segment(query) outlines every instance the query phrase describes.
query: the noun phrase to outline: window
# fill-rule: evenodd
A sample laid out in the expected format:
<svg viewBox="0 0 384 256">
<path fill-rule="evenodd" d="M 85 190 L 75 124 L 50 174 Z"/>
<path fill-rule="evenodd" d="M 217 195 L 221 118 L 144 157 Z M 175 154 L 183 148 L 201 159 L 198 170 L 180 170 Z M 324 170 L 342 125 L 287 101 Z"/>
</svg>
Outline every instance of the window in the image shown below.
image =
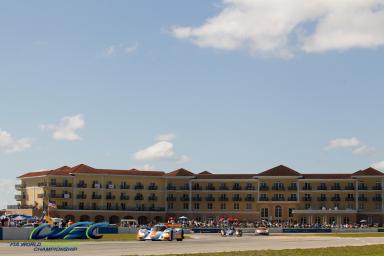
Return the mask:
<svg viewBox="0 0 384 256">
<path fill-rule="evenodd" d="M 307 203 L 306 205 L 305 203 L 305 209 L 310 209 L 311 207 L 311 205 Z"/>
<path fill-rule="evenodd" d="M 80 202 L 79 204 L 79 208 L 80 210 L 84 209 L 84 202 Z"/>
<path fill-rule="evenodd" d="M 189 203 L 183 203 L 183 208 L 184 210 L 188 210 L 189 208 Z"/>
<path fill-rule="evenodd" d="M 268 218 L 269 217 L 268 208 L 261 208 L 261 218 Z"/>
<path fill-rule="evenodd" d="M 221 203 L 220 208 L 221 210 L 225 210 L 226 208 L 226 203 Z"/>
<path fill-rule="evenodd" d="M 359 202 L 359 209 L 365 209 L 365 203 L 361 202 Z"/>
<path fill-rule="evenodd" d="M 343 219 L 343 223 L 344 225 L 349 224 L 350 224 L 350 218 L 347 216 L 346 215 Z"/>
<path fill-rule="evenodd" d="M 377 210 L 381 210 L 382 207 L 381 203 L 375 203 L 375 209 Z"/>
<path fill-rule="evenodd" d="M 246 208 L 247 210 L 251 210 L 252 208 L 252 204 L 250 203 L 246 203 Z"/>
<path fill-rule="evenodd" d="M 173 209 L 174 206 L 172 202 L 168 202 L 168 209 Z"/>
<path fill-rule="evenodd" d="M 348 203 L 348 204 L 347 208 L 350 209 L 354 209 L 355 205 L 354 203 Z"/>
<path fill-rule="evenodd" d="M 239 210 L 240 209 L 239 204 L 240 203 L 235 202 L 234 205 L 234 210 Z"/>
<path fill-rule="evenodd" d="M 321 224 L 321 217 L 317 216 L 315 218 L 315 223 L 317 224 Z"/>
<path fill-rule="evenodd" d="M 207 205 L 207 209 L 212 210 L 213 208 L 213 204 L 212 203 L 208 203 Z"/>
<path fill-rule="evenodd" d="M 335 217 L 331 216 L 330 218 L 329 216 L 329 224 L 336 224 L 336 220 Z"/>
<path fill-rule="evenodd" d="M 281 218 L 282 216 L 282 210 L 281 206 L 276 206 L 275 209 L 275 217 L 277 218 Z"/>
<path fill-rule="evenodd" d="M 289 208 L 288 211 L 288 215 L 289 217 L 293 217 L 293 210 L 296 208 Z"/>
<path fill-rule="evenodd" d="M 301 224 L 307 224 L 307 218 L 305 217 L 301 217 Z"/>
<path fill-rule="evenodd" d="M 194 203 L 194 209 L 200 209 L 200 204 L 198 203 Z"/>
</svg>

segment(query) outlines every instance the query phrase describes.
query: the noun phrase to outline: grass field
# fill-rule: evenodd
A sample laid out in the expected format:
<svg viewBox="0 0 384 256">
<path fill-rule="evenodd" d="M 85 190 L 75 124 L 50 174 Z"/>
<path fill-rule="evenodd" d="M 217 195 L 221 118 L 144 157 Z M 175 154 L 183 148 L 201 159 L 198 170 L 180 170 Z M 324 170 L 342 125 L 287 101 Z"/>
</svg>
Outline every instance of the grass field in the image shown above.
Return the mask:
<svg viewBox="0 0 384 256">
<path fill-rule="evenodd" d="M 343 237 L 347 238 L 352 237 L 358 237 L 356 238 L 363 237 L 384 237 L 384 232 L 369 232 L 365 233 L 327 233 L 309 234 L 298 234 L 294 236 L 318 236 L 335 237 Z M 383 254 L 384 256 L 384 251 Z"/>
<path fill-rule="evenodd" d="M 269 250 L 253 251 L 231 252 L 211 253 L 183 254 L 179 254 L 178 256 L 182 255 L 187 256 L 230 256 L 234 255 L 239 256 L 384 256 L 384 245 L 370 245 L 368 246 L 359 246 L 337 247 L 332 248 L 310 249 L 300 249 L 278 250 Z"/>
</svg>

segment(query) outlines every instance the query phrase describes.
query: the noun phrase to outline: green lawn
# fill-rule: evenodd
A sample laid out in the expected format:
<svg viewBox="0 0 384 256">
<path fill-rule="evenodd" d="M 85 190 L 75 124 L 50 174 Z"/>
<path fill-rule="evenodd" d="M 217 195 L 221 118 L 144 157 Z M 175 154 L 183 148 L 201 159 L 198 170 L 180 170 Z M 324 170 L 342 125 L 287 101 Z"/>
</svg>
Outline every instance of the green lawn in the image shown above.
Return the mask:
<svg viewBox="0 0 384 256">
<path fill-rule="evenodd" d="M 359 246 L 337 247 L 332 248 L 310 249 L 300 249 L 278 250 L 271 250 L 249 251 L 243 251 L 239 252 L 235 251 L 233 252 L 211 253 L 184 254 L 179 254 L 178 256 L 182 255 L 187 256 L 230 256 L 234 255 L 239 256 L 384 256 L 384 245 L 370 245 L 368 246 Z"/>
<path fill-rule="evenodd" d="M 384 232 L 368 232 L 364 233 L 326 233 L 308 234 L 298 234 L 295 236 L 320 236 L 337 237 L 347 237 L 345 238 L 352 237 L 384 237 Z M 384 253 L 383 254 L 384 256 Z"/>
</svg>

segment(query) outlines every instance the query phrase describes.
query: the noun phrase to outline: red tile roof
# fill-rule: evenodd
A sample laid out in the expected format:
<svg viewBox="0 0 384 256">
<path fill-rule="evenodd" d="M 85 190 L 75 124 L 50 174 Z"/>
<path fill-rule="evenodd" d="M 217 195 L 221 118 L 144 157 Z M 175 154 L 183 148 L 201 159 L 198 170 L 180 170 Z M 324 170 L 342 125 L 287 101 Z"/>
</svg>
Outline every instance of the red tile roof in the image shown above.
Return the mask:
<svg viewBox="0 0 384 256">
<path fill-rule="evenodd" d="M 265 171 L 258 174 L 256 175 L 259 176 L 300 176 L 302 175 L 298 172 L 283 165 L 280 165 Z"/>
<path fill-rule="evenodd" d="M 194 176 L 195 174 L 185 169 L 181 168 L 179 169 L 178 169 L 169 173 L 165 174 L 165 176 Z"/>
<path fill-rule="evenodd" d="M 195 176 L 197 177 L 195 178 L 200 179 L 251 179 L 256 175 L 252 174 L 199 174 Z"/>
<path fill-rule="evenodd" d="M 353 176 L 383 176 L 384 174 L 384 173 L 381 172 L 376 169 L 375 169 L 371 167 L 368 168 L 364 170 L 360 170 L 354 173 L 353 172 Z"/>
</svg>

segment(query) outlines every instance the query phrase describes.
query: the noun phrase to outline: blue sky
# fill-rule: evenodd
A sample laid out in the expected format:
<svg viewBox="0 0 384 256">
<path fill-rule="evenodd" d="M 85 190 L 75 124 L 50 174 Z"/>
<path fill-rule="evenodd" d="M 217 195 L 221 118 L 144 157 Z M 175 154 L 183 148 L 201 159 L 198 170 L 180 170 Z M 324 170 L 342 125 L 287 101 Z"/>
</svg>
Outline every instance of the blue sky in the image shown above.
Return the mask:
<svg viewBox="0 0 384 256">
<path fill-rule="evenodd" d="M 2 3 L 0 10 L 0 157 L 1 183 L 4 191 L 3 202 L 10 202 L 14 191 L 10 188 L 16 176 L 25 172 L 83 163 L 102 168 L 137 168 L 169 171 L 181 167 L 196 171 L 256 173 L 282 163 L 303 172 L 351 172 L 374 165 L 378 168 L 384 167 L 383 113 L 384 77 L 383 72 L 384 42 L 382 1 L 373 1 L 376 6 L 352 6 L 350 10 L 329 4 L 319 14 L 317 6 L 301 6 L 294 0 L 290 9 L 298 20 L 291 20 L 293 15 L 288 11 L 285 18 L 276 24 L 259 22 L 260 5 L 248 6 L 240 0 L 224 2 L 217 1 L 67 1 L 59 3 L 50 1 L 26 1 Z M 263 7 L 263 20 L 273 19 L 277 5 Z M 332 16 L 335 11 L 340 17 L 352 15 L 348 25 Z M 345 33 L 340 37 L 328 29 L 328 23 Z M 374 7 L 373 19 L 360 13 Z M 241 18 L 231 23 L 234 9 Z M 280 29 L 279 24 L 294 24 L 294 26 Z"/>
</svg>

